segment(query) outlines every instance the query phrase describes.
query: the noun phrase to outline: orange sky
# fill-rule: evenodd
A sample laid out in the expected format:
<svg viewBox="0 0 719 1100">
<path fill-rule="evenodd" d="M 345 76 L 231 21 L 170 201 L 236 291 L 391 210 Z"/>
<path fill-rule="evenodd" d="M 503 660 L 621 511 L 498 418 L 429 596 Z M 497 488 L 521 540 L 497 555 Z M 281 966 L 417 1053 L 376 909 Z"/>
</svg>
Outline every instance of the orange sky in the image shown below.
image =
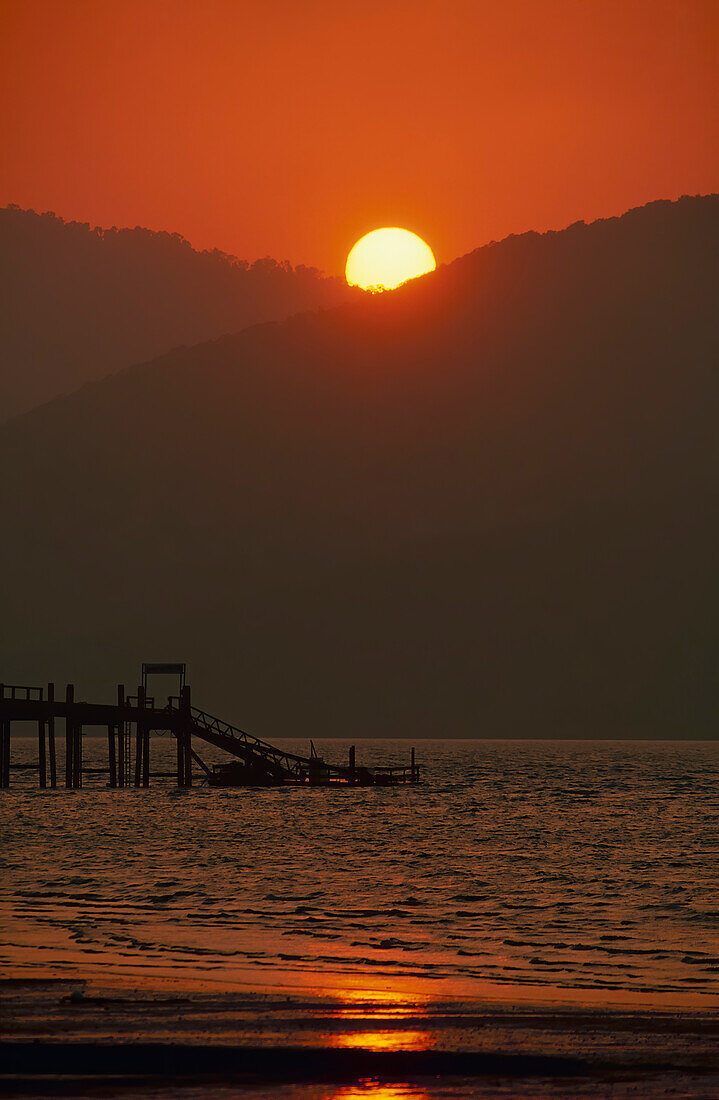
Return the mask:
<svg viewBox="0 0 719 1100">
<path fill-rule="evenodd" d="M 511 232 L 554 227 L 618 212 L 652 199 L 719 190 L 715 104 L 718 7 L 716 0 L 347 0 L 21 0 L 3 0 L 0 42 L 0 205 L 10 202 L 101 225 L 140 225 L 180 232 L 198 247 L 219 247 L 249 259 L 267 254 L 340 272 L 353 241 L 377 225 L 400 224 L 423 235 L 441 262 Z"/>
</svg>

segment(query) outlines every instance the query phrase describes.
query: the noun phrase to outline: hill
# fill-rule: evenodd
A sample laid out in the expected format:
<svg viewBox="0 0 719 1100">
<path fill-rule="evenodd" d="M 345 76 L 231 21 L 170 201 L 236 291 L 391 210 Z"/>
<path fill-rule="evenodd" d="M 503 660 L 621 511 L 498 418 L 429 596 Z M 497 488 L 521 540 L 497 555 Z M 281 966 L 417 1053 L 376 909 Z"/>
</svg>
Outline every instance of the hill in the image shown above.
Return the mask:
<svg viewBox="0 0 719 1100">
<path fill-rule="evenodd" d="M 34 682 L 46 672 L 75 681 L 86 698 L 121 674 L 129 683 L 140 659 L 188 659 L 197 700 L 263 736 L 715 736 L 716 722 L 717 277 L 719 196 L 650 204 L 616 218 L 494 243 L 392 293 L 262 326 L 135 366 L 20 418 L 0 431 L 2 541 L 3 606 L 0 669 L 6 682 Z"/>
<path fill-rule="evenodd" d="M 218 251 L 197 252 L 180 235 L 143 229 L 99 229 L 83 223 L 67 222 L 55 215 L 11 207 L 0 209 L 0 284 L 2 288 L 0 322 L 0 356 L 4 364 L 0 380 L 0 421 L 122 367 L 156 356 L 179 345 L 197 343 L 260 322 L 284 318 L 296 312 L 333 305 L 349 299 L 349 289 L 338 279 L 326 279 L 316 270 L 263 259 L 251 265 Z"/>
</svg>

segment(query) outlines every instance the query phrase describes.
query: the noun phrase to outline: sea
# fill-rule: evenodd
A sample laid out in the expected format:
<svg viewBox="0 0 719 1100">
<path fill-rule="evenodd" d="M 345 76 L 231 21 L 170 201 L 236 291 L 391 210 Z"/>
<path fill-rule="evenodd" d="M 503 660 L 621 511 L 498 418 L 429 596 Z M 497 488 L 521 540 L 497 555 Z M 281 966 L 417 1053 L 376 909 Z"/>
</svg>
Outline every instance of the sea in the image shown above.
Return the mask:
<svg viewBox="0 0 719 1100">
<path fill-rule="evenodd" d="M 209 789 L 196 766 L 191 790 L 179 790 L 168 776 L 153 778 L 149 789 L 110 790 L 101 772 L 85 775 L 83 790 L 39 790 L 31 770 L 12 770 L 11 790 L 0 792 L 0 964 L 26 1023 L 50 1005 L 135 998 L 129 1037 L 142 1033 L 143 1004 L 186 997 L 185 1004 L 253 1005 L 245 1022 L 255 1044 L 278 1042 L 278 1028 L 246 1024 L 286 1003 L 285 1020 L 315 1015 L 319 1004 L 330 1044 L 370 1050 L 465 1050 L 469 1041 L 462 1028 L 407 1023 L 450 1018 L 460 1003 L 473 1016 L 559 1013 L 597 1020 L 598 1012 L 676 1017 L 710 1013 L 719 1007 L 719 742 L 590 740 L 432 740 L 415 742 L 423 782 L 410 788 Z M 283 1084 L 266 1094 L 371 1098 L 495 1095 L 451 1086 L 378 1083 L 371 1076 L 334 1090 L 295 1092 Z M 399 739 L 357 741 L 357 764 L 405 764 L 409 761 L 410 741 Z M 152 737 L 151 771 L 172 773 L 176 755 L 171 737 Z M 87 768 L 107 766 L 107 744 L 101 737 L 86 737 L 83 762 Z M 350 742 L 317 741 L 319 755 L 331 762 L 346 762 Z M 35 739 L 13 736 L 13 764 L 35 760 Z M 216 1034 L 219 1014 L 185 1039 Z M 307 755 L 306 742 L 279 741 L 281 748 Z M 498 1084 L 496 1095 L 536 1095 Z M 208 763 L 223 758 L 215 749 L 199 750 Z M 173 1034 L 175 1014 L 159 1030 Z"/>
</svg>

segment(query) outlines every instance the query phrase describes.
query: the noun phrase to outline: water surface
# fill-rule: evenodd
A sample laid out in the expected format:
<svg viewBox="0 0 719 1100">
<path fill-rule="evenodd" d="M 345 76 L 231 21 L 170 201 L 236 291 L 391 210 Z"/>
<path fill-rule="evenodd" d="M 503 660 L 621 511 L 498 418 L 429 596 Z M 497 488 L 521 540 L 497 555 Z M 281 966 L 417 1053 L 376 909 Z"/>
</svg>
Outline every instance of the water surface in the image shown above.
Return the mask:
<svg viewBox="0 0 719 1100">
<path fill-rule="evenodd" d="M 493 1002 L 702 1007 L 717 1003 L 719 968 L 716 856 L 719 745 L 696 742 L 424 741 L 416 746 L 427 780 L 414 789 L 175 790 L 171 779 L 156 779 L 149 790 L 107 790 L 103 776 L 86 776 L 83 791 L 38 791 L 29 772 L 12 772 L 12 789 L 1 793 L 0 959 L 7 976 L 84 977 L 102 985 L 140 984 L 145 988 L 327 990 L 351 997 L 478 998 Z M 365 741 L 358 744 L 358 763 L 406 763 L 409 741 Z M 175 751 L 168 736 L 152 743 L 152 769 L 172 771 Z M 105 741 L 86 738 L 85 765 L 106 764 Z M 346 761 L 349 742 L 317 743 L 327 760 Z M 13 761 L 32 760 L 34 741 L 13 736 Z M 283 746 L 306 753 L 307 745 L 288 741 Z M 221 758 L 211 748 L 201 753 L 209 760 Z"/>
</svg>

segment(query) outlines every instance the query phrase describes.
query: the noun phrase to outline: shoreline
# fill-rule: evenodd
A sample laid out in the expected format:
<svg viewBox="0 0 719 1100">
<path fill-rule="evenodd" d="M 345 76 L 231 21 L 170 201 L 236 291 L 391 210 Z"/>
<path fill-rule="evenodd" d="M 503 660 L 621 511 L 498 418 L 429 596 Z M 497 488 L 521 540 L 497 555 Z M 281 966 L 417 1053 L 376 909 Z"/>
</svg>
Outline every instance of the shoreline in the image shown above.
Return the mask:
<svg viewBox="0 0 719 1100">
<path fill-rule="evenodd" d="M 703 1046 L 716 1051 L 719 1043 L 719 1017 L 712 1007 L 687 1009 L 626 1006 L 569 1006 L 565 1004 L 494 1002 L 482 998 L 436 997 L 366 990 L 345 991 L 289 990 L 201 991 L 177 986 L 172 990 L 92 985 L 74 978 L 0 978 L 0 1043 L 53 1047 L 61 1037 L 65 1045 L 111 1046 L 155 1042 L 181 1047 L 207 1044 L 248 1048 L 321 1048 L 327 1050 L 361 1050 L 367 1053 L 433 1053 L 494 1054 L 509 1042 L 514 1051 L 546 1056 L 577 1057 L 577 1044 L 582 1044 L 582 1056 L 627 1046 L 661 1060 L 676 1039 L 678 1052 L 685 1056 L 689 1037 L 696 1052 Z"/>
<path fill-rule="evenodd" d="M 719 1094 L 719 1021 L 713 1011 L 644 1010 L 503 1005 L 458 1000 L 360 999 L 352 1004 L 324 995 L 290 996 L 262 993 L 209 995 L 186 991 L 164 996 L 141 989 L 85 994 L 75 979 L 1 981 L 0 986 L 0 1094 L 19 1096 L 222 1096 L 231 1088 L 273 1098 L 275 1088 L 288 1096 L 435 1097 L 451 1086 L 456 1096 L 530 1095 L 562 1095 L 615 1096 L 614 1086 L 629 1087 L 628 1096 L 649 1097 L 666 1088 L 670 1094 L 704 1098 Z M 313 1093 L 311 1086 L 336 1086 L 340 1091 Z"/>
</svg>

